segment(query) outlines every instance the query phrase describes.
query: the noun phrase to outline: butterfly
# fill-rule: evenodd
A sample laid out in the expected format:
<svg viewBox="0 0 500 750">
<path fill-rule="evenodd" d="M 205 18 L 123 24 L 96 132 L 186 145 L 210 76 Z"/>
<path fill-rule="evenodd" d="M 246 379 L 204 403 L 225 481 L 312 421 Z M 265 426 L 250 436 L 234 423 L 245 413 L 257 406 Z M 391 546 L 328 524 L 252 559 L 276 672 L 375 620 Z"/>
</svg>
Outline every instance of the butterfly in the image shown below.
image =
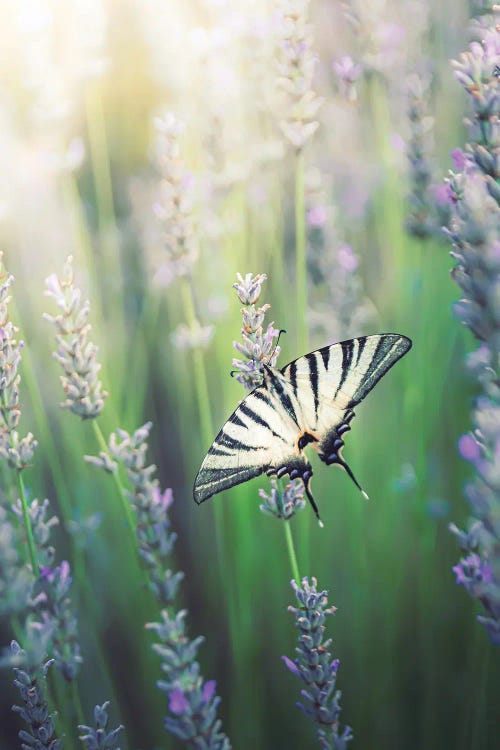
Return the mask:
<svg viewBox="0 0 500 750">
<path fill-rule="evenodd" d="M 341 453 L 344 443 L 343 435 L 349 430 L 355 408 L 395 363 L 413 346 L 411 340 L 400 334 L 378 334 L 349 340 L 324 347 L 292 361 L 280 369 L 263 364 L 263 382 L 245 397 L 221 429 L 205 457 L 194 482 L 193 495 L 198 504 L 220 492 L 265 473 L 269 476 L 302 478 L 308 499 L 322 527 L 319 511 L 310 489 L 310 483 L 313 472 L 304 450 L 309 444 L 316 450 L 321 460 L 328 465 L 334 464 L 343 468 L 364 496 L 368 497 L 357 481 Z"/>
</svg>

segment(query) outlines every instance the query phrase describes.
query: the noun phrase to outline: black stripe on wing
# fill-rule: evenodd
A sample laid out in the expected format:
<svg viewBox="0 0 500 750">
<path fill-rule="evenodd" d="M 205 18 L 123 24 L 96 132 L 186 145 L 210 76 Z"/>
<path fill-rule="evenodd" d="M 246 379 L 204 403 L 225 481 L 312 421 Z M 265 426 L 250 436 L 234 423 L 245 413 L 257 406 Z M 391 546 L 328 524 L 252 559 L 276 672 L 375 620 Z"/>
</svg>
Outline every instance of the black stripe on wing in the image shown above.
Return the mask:
<svg viewBox="0 0 500 750">
<path fill-rule="evenodd" d="M 381 334 L 370 363 L 364 375 L 349 404 L 349 409 L 360 403 L 379 381 L 389 370 L 400 359 L 411 349 L 412 343 L 410 339 L 399 334 Z"/>
<path fill-rule="evenodd" d="M 201 468 L 196 477 L 193 490 L 193 496 L 196 502 L 200 504 L 207 499 L 220 492 L 247 481 L 260 475 L 269 467 L 260 465 L 262 466 L 241 466 L 238 468 Z"/>
</svg>

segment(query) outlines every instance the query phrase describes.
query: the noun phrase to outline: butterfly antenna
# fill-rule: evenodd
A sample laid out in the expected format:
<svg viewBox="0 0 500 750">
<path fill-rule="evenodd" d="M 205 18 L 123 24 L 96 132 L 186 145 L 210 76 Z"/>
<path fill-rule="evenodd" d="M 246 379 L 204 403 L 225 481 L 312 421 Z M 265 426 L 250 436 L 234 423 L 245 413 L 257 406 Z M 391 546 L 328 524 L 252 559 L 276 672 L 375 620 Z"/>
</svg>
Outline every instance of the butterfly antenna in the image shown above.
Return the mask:
<svg viewBox="0 0 500 750">
<path fill-rule="evenodd" d="M 269 361 L 274 357 L 277 347 L 278 349 L 280 338 L 282 333 L 286 333 L 288 332 L 284 329 L 280 329 L 278 332 L 278 336 L 272 355 L 271 354 L 268 361 Z"/>
<path fill-rule="evenodd" d="M 317 505 L 310 491 L 309 485 L 310 477 L 304 481 L 304 485 L 307 497 L 316 516 L 317 517 L 320 528 L 324 528 L 324 524 L 321 519 Z"/>
<path fill-rule="evenodd" d="M 347 473 L 351 479 L 357 487 L 365 499 L 369 500 L 369 497 L 365 490 L 360 486 L 348 464 L 339 456 L 337 462 Z"/>
</svg>

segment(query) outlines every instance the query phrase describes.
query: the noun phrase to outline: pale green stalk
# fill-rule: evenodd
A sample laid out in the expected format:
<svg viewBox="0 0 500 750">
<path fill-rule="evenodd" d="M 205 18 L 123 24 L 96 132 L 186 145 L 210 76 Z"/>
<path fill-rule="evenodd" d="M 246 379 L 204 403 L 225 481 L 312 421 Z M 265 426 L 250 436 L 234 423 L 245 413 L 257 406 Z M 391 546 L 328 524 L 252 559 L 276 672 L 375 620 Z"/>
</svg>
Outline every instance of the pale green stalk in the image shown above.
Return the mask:
<svg viewBox="0 0 500 750">
<path fill-rule="evenodd" d="M 29 555 L 33 573 L 37 579 L 39 575 L 39 568 L 36 556 L 35 546 L 29 513 L 27 500 L 21 470 L 17 470 L 17 475 L 23 519 L 26 533 Z"/>
<path fill-rule="evenodd" d="M 299 150 L 296 157 L 295 174 L 295 234 L 296 256 L 296 305 L 297 337 L 297 348 L 300 353 L 306 353 L 308 340 L 307 315 L 307 275 L 306 242 L 305 199 L 304 164 L 303 150 Z"/>
<path fill-rule="evenodd" d="M 136 545 L 136 524 L 129 501 L 128 500 L 125 489 L 122 483 L 117 471 L 112 472 L 113 480 L 116 486 L 127 522 L 133 538 L 134 546 Z M 108 452 L 108 447 L 100 427 L 96 419 L 93 419 L 92 422 L 95 435 L 102 451 L 106 453 Z"/>
<path fill-rule="evenodd" d="M 285 536 L 287 548 L 288 553 L 293 575 L 294 580 L 300 585 L 300 578 L 295 547 L 294 544 L 293 537 L 289 521 L 284 521 Z"/>
<path fill-rule="evenodd" d="M 111 249 L 114 250 L 116 246 L 116 237 L 115 214 L 109 157 L 108 144 L 100 85 L 100 81 L 95 81 L 88 86 L 86 97 L 86 115 L 92 163 L 98 214 L 99 228 L 102 238 L 106 237 L 106 229 L 108 224 L 113 224 L 113 231 L 111 235 Z"/>
<path fill-rule="evenodd" d="M 203 439 L 208 446 L 212 441 L 214 437 L 210 405 L 210 400 L 203 351 L 198 347 L 193 348 L 194 371 L 195 385 Z M 181 290 L 183 301 L 183 306 L 186 317 L 187 324 L 189 328 L 193 328 L 197 320 L 191 283 L 188 278 L 182 279 Z"/>
</svg>

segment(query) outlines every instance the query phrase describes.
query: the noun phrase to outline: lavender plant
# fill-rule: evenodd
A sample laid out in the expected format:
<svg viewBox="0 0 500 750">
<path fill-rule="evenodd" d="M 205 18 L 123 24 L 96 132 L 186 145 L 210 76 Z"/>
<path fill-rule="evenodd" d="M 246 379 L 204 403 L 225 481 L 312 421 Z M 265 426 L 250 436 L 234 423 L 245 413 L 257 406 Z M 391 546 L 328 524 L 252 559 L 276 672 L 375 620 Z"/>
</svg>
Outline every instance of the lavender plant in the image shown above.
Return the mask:
<svg viewBox="0 0 500 750">
<path fill-rule="evenodd" d="M 415 73 L 407 79 L 408 103 L 408 116 L 410 131 L 407 146 L 407 155 L 409 167 L 410 193 L 408 199 L 407 229 L 410 234 L 422 238 L 428 237 L 436 231 L 435 204 L 432 200 L 430 192 L 432 176 L 432 168 L 429 157 L 433 124 L 433 118 L 427 114 L 427 99 L 429 95 L 430 79 Z"/>
<path fill-rule="evenodd" d="M 154 151 L 155 163 L 160 176 L 159 196 L 153 207 L 155 215 L 160 227 L 163 253 L 167 258 L 161 265 L 161 277 L 168 283 L 177 278 L 189 279 L 199 255 L 199 247 L 194 216 L 194 177 L 187 170 L 181 157 L 180 138 L 185 126 L 170 112 L 154 120 L 156 138 Z M 205 348 L 209 343 L 213 334 L 213 326 L 202 326 L 196 316 L 192 300 L 186 305 L 187 325 L 182 323 L 173 335 L 174 342 L 181 348 Z"/>
<path fill-rule="evenodd" d="M 160 642 L 152 647 L 162 660 L 162 667 L 165 677 L 158 682 L 158 687 L 167 694 L 170 714 L 165 721 L 165 728 L 190 746 L 206 750 L 231 750 L 229 740 L 221 730 L 221 723 L 217 716 L 217 708 L 220 700 L 215 693 L 215 681 L 203 681 L 196 658 L 198 649 L 204 639 L 200 637 L 190 640 L 185 627 L 186 610 L 174 612 L 174 602 L 183 573 L 179 571 L 173 572 L 169 566 L 176 535 L 172 530 L 168 512 L 173 499 L 171 489 L 161 493 L 158 480 L 154 477 L 156 465 L 147 465 L 146 459 L 151 423 L 147 423 L 132 435 L 121 429 L 111 435 L 107 451 L 102 451 L 98 457 L 86 457 L 87 461 L 109 472 L 117 471 L 119 464 L 125 468 L 132 488 L 127 495 L 137 518 L 137 539 L 141 557 L 148 573 L 148 585 L 162 609 L 160 623 L 149 623 L 146 627 L 155 632 Z"/>
<path fill-rule="evenodd" d="M 260 488 L 259 493 L 260 498 L 264 501 L 259 507 L 264 514 L 270 515 L 283 520 L 288 520 L 305 507 L 304 492 L 304 488 L 303 484 L 299 479 L 289 483 L 282 490 L 278 484 L 278 480 L 272 478 L 270 484 L 270 493 Z"/>
<path fill-rule="evenodd" d="M 309 0 L 277 0 L 280 22 L 278 33 L 278 85 L 285 93 L 287 101 L 286 114 L 279 124 L 284 136 L 296 151 L 300 152 L 316 131 L 319 126 L 316 116 L 324 100 L 313 91 L 313 79 L 317 59 L 312 48 L 312 27 L 308 20 Z"/>
<path fill-rule="evenodd" d="M 250 391 L 262 382 L 263 372 L 263 364 L 275 367 L 280 351 L 277 341 L 280 331 L 274 328 L 274 323 L 269 323 L 264 334 L 263 327 L 266 314 L 270 307 L 269 303 L 257 308 L 255 304 L 259 299 L 261 292 L 262 284 L 267 278 L 266 274 L 257 274 L 254 278 L 253 274 L 246 274 L 244 278 L 237 273 L 238 282 L 233 285 L 240 301 L 244 305 L 242 309 L 243 321 L 241 332 L 242 342 L 233 342 L 234 348 L 245 357 L 245 361 L 234 357 L 232 363 L 237 373 L 236 377 L 246 390 Z"/>
<path fill-rule="evenodd" d="M 34 748 L 38 750 L 60 750 L 62 743 L 56 738 L 54 723 L 54 716 L 49 711 L 44 689 L 44 684 L 47 672 L 54 660 L 50 659 L 39 666 L 34 666 L 28 663 L 23 667 L 14 667 L 16 677 L 14 684 L 19 691 L 23 706 L 17 705 L 13 706 L 13 710 L 18 713 L 28 728 L 19 732 L 22 750 L 30 750 Z M 21 661 L 26 660 L 27 654 L 21 648 L 17 642 L 13 641 L 11 645 L 12 656 Z"/>
<path fill-rule="evenodd" d="M 85 746 L 86 750 L 114 750 L 112 749 L 120 750 L 120 748 L 116 748 L 119 733 L 124 729 L 123 724 L 112 730 L 108 729 L 109 719 L 108 710 L 109 704 L 109 700 L 101 705 L 96 705 L 94 711 L 94 720 L 96 728 L 83 725 L 78 726 L 79 731 L 84 733 L 79 737 Z"/>
<path fill-rule="evenodd" d="M 73 258 L 69 256 L 64 267 L 62 277 L 58 278 L 55 273 L 46 278 L 46 295 L 54 299 L 60 313 L 54 316 L 44 312 L 44 318 L 55 327 L 58 349 L 53 355 L 63 369 L 61 380 L 67 399 L 60 405 L 85 419 L 92 419 L 98 416 L 102 411 L 107 393 L 103 388 L 98 375 L 101 367 L 96 358 L 98 349 L 88 338 L 91 328 L 88 320 L 90 305 L 88 301 L 82 301 L 82 292 L 75 284 L 73 266 Z"/>
<path fill-rule="evenodd" d="M 305 684 L 305 688 L 301 692 L 304 703 L 298 702 L 297 707 L 309 716 L 318 726 L 317 735 L 320 746 L 325 750 L 345 750 L 347 744 L 353 737 L 351 728 L 347 725 L 341 730 L 339 720 L 341 709 L 340 704 L 341 692 L 335 689 L 339 660 L 332 658 L 330 651 L 331 639 L 324 640 L 326 615 L 332 615 L 337 611 L 334 606 L 328 607 L 327 591 L 317 591 L 317 580 L 313 577 L 310 584 L 308 578 L 303 578 L 300 585 L 293 580 L 291 584 L 298 602 L 298 607 L 289 606 L 289 611 L 296 616 L 296 626 L 300 632 L 298 640 L 297 657 L 292 660 L 285 656 L 282 657 L 288 669 Z"/>
<path fill-rule="evenodd" d="M 13 276 L 6 273 L 3 263 L 3 253 L 0 253 L 0 456 L 17 474 L 23 521 L 26 533 L 31 565 L 33 574 L 37 574 L 38 568 L 29 514 L 29 510 L 21 472 L 31 463 L 37 443 L 31 432 L 21 439 L 18 428 L 21 413 L 19 403 L 19 391 L 20 377 L 18 369 L 24 343 L 15 339 L 17 329 L 9 319 L 8 305 L 10 301 L 9 290 L 14 280 Z"/>
<path fill-rule="evenodd" d="M 462 290 L 463 298 L 455 306 L 455 314 L 480 343 L 479 349 L 468 357 L 467 365 L 483 391 L 475 403 L 473 414 L 473 432 L 459 439 L 459 453 L 475 467 L 476 475 L 466 484 L 465 493 L 475 520 L 468 531 L 461 531 L 453 523 L 450 527 L 465 554 L 453 569 L 457 584 L 463 585 L 471 596 L 481 602 L 484 612 L 477 618 L 485 627 L 492 643 L 500 645 L 500 454 L 500 375 L 499 371 L 500 337 L 498 294 L 500 271 L 500 201 L 498 155 L 500 143 L 499 111 L 500 103 L 497 70 L 500 59 L 500 34 L 491 16 L 484 22 L 488 32 L 481 43 L 473 42 L 454 64 L 457 78 L 470 96 L 472 111 L 468 124 L 470 140 L 464 152 L 456 150 L 453 155 L 457 172 L 451 172 L 447 182 L 452 206 L 452 217 L 447 233 L 453 245 L 452 256 L 456 264 L 452 272 L 453 278 Z"/>
</svg>

